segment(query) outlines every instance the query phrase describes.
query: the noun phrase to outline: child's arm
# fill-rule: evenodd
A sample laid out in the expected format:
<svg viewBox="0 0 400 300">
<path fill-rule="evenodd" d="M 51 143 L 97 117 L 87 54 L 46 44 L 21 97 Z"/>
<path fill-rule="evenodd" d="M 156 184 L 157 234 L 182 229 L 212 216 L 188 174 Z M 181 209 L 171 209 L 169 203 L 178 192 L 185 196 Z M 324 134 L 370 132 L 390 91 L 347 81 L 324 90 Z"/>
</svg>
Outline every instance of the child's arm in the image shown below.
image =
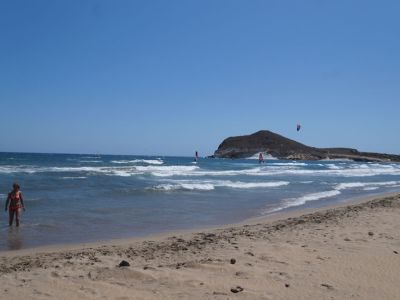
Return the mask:
<svg viewBox="0 0 400 300">
<path fill-rule="evenodd" d="M 25 210 L 23 199 L 22 193 L 20 191 L 20 199 L 22 206 L 23 210 Z"/>
<path fill-rule="evenodd" d="M 7 211 L 9 202 L 10 200 L 10 194 L 8 194 L 5 206 L 5 211 Z"/>
</svg>

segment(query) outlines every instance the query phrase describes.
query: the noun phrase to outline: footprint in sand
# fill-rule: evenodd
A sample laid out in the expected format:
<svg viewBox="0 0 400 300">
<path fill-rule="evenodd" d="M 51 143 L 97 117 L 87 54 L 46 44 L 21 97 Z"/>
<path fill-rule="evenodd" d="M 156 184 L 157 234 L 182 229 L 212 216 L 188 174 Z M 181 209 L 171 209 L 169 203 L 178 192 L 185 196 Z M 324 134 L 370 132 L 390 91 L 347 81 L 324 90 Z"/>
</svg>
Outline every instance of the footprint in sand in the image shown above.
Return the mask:
<svg viewBox="0 0 400 300">
<path fill-rule="evenodd" d="M 270 262 L 286 265 L 288 265 L 288 263 L 283 261 L 276 260 L 275 258 L 269 256 L 263 255 L 259 257 L 260 260 Z"/>
<path fill-rule="evenodd" d="M 241 271 L 237 271 L 235 274 L 235 276 L 241 279 L 249 279 L 249 274 L 247 272 Z"/>
<path fill-rule="evenodd" d="M 95 271 L 90 273 L 90 275 L 92 280 L 107 280 L 110 278 L 114 278 L 112 279 L 120 282 L 129 281 L 129 282 L 133 280 L 138 281 L 142 283 L 152 283 L 157 280 L 152 276 L 143 272 L 138 271 L 126 268 L 111 269 L 105 268 L 100 268 Z"/>
<path fill-rule="evenodd" d="M 288 273 L 280 271 L 270 271 L 269 273 L 272 275 L 274 279 L 281 280 L 281 281 L 290 280 L 291 278 L 291 277 Z"/>
</svg>

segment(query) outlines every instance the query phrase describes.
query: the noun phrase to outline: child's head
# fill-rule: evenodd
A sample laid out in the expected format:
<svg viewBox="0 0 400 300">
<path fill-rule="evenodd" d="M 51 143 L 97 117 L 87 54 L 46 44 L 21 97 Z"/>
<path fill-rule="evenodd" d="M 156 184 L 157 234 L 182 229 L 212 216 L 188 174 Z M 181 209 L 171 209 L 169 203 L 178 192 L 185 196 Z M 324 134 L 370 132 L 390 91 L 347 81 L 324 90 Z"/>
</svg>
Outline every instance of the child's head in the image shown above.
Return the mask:
<svg viewBox="0 0 400 300">
<path fill-rule="evenodd" d="M 20 189 L 20 187 L 18 183 L 14 183 L 13 186 L 13 190 L 15 191 L 19 191 Z"/>
</svg>

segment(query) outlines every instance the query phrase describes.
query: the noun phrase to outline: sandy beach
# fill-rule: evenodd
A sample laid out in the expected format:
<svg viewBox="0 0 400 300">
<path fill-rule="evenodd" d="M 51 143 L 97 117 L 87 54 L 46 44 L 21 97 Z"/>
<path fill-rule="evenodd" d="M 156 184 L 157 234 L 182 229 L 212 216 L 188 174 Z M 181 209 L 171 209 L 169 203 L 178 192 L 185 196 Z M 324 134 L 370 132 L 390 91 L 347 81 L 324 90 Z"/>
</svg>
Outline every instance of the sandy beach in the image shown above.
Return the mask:
<svg viewBox="0 0 400 300">
<path fill-rule="evenodd" d="M 0 253 L 0 280 L 1 288 L 0 299 L 398 299 L 400 292 L 399 278 L 400 268 L 400 194 L 365 200 L 358 203 L 295 215 L 267 218 L 246 224 L 228 226 L 218 229 L 191 232 L 145 239 L 135 239 L 86 245 L 58 246 Z M 124 259 L 130 266 L 118 266 Z"/>
</svg>

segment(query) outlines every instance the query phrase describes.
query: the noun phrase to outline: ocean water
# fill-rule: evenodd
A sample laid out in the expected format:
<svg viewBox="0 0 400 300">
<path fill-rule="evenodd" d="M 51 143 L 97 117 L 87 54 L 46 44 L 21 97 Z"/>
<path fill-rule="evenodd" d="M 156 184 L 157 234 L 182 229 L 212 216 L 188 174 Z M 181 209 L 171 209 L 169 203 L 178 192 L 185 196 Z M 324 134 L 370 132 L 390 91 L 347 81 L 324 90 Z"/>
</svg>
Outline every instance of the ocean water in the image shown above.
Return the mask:
<svg viewBox="0 0 400 300">
<path fill-rule="evenodd" d="M 0 204 L 4 207 L 6 196 L 15 181 L 19 183 L 25 199 L 26 212 L 22 216 L 21 228 L 8 228 L 8 215 L 4 210 L 0 217 L 0 250 L 18 249 L 45 245 L 87 242 L 117 238 L 136 237 L 182 229 L 203 228 L 242 221 L 248 218 L 310 207 L 321 207 L 340 202 L 345 202 L 352 198 L 391 192 L 400 191 L 400 163 L 360 163 L 349 161 L 282 161 L 271 158 L 261 165 L 254 159 L 233 160 L 225 159 L 199 159 L 198 163 L 187 157 L 92 155 L 0 153 Z"/>
</svg>

